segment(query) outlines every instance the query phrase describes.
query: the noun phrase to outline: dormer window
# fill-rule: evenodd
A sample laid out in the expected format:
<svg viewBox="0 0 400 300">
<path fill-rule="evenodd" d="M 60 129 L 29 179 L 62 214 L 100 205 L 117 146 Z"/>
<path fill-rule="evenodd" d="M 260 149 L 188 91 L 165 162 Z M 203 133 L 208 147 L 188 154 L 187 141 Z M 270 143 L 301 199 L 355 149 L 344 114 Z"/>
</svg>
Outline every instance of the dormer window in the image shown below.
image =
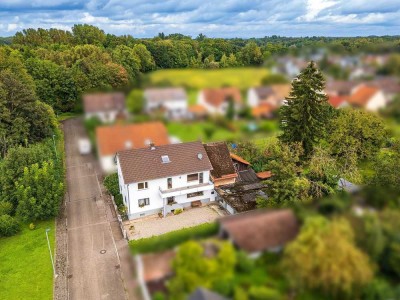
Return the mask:
<svg viewBox="0 0 400 300">
<path fill-rule="evenodd" d="M 161 156 L 162 163 L 170 163 L 170 160 L 168 155 L 165 155 Z"/>
</svg>

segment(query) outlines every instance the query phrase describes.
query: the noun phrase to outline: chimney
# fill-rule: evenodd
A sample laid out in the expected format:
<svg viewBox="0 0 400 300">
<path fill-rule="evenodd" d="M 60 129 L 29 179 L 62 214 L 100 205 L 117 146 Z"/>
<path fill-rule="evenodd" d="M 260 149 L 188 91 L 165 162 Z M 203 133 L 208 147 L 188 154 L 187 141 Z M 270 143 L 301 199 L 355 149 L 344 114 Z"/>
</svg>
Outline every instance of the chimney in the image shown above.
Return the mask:
<svg viewBox="0 0 400 300">
<path fill-rule="evenodd" d="M 150 150 L 155 150 L 156 148 L 154 143 L 152 141 L 150 144 Z"/>
</svg>

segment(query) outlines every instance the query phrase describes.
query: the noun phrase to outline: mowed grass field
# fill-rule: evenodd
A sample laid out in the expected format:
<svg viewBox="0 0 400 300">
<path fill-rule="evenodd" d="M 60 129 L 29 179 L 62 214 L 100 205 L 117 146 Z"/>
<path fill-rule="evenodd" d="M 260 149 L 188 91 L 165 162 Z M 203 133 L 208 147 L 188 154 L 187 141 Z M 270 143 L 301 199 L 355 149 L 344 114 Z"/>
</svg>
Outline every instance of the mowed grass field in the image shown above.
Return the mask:
<svg viewBox="0 0 400 300">
<path fill-rule="evenodd" d="M 46 228 L 50 228 L 49 237 L 52 249 L 54 252 L 55 232 L 55 224 L 54 220 L 35 223 L 37 228 L 33 230 L 28 229 L 28 224 L 24 224 L 21 232 L 14 237 L 0 238 L 0 299 L 53 299 L 53 274 L 45 232 Z"/>
<path fill-rule="evenodd" d="M 226 86 L 234 86 L 240 89 L 247 89 L 250 87 L 261 85 L 261 79 L 271 73 L 265 68 L 228 68 L 226 69 L 173 69 L 159 70 L 148 74 L 149 83 L 154 86 L 161 85 L 166 86 L 170 85 L 175 86 L 181 86 L 192 89 L 212 88 Z"/>
</svg>

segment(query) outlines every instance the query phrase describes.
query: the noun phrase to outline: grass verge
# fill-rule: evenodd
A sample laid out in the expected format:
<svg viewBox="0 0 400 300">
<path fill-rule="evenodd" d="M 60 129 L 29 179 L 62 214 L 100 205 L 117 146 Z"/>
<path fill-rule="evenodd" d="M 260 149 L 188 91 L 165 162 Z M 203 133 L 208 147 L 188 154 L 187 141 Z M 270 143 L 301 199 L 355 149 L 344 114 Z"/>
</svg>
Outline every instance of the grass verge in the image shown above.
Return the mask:
<svg viewBox="0 0 400 300">
<path fill-rule="evenodd" d="M 32 230 L 28 229 L 28 224 L 24 224 L 21 232 L 13 237 L 0 238 L 0 299 L 53 299 L 53 274 L 45 232 L 46 228 L 50 228 L 49 237 L 52 249 L 54 249 L 55 239 L 55 220 L 36 222 L 36 229 Z"/>
</svg>

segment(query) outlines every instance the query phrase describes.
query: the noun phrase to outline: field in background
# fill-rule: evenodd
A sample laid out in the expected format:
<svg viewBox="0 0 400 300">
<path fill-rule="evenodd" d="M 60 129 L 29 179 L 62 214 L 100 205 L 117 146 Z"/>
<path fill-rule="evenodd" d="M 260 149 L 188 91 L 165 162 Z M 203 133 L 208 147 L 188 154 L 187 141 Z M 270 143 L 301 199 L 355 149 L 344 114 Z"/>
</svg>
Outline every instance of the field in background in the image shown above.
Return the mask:
<svg viewBox="0 0 400 300">
<path fill-rule="evenodd" d="M 268 75 L 269 71 L 265 68 L 229 68 L 225 69 L 177 69 L 159 70 L 148 74 L 149 83 L 152 85 L 173 86 L 182 86 L 187 88 L 196 89 L 211 87 L 233 86 L 242 89 L 247 89 L 247 88 L 260 85 L 262 78 Z"/>
<path fill-rule="evenodd" d="M 42 222 L 36 223 L 36 230 L 29 230 L 28 224 L 24 224 L 21 232 L 14 237 L 0 238 L 0 299 L 53 299 L 53 274 L 45 232 L 45 228 L 50 228 L 49 236 L 52 250 L 54 250 L 55 236 L 54 238 L 55 224 L 54 220 Z"/>
</svg>

